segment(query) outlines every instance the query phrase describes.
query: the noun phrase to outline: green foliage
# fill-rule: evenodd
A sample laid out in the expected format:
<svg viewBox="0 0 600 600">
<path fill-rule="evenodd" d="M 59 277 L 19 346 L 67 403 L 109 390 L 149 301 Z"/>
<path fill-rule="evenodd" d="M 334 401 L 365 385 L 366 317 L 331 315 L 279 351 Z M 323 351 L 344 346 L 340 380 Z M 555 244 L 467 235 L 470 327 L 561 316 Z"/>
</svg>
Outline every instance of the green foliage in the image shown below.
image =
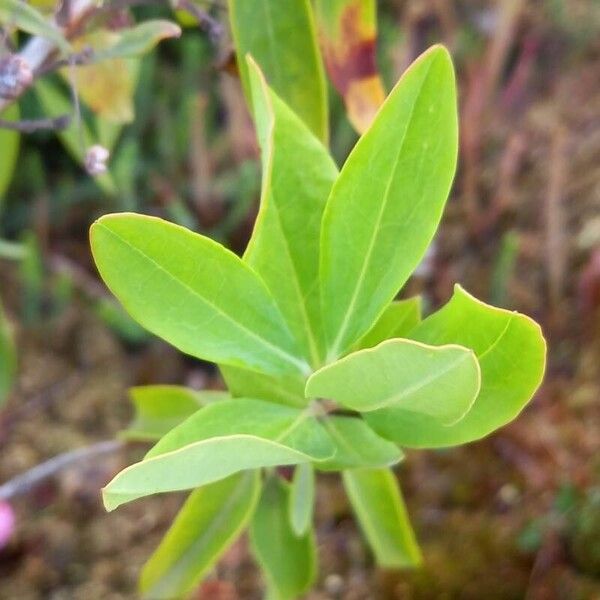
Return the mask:
<svg viewBox="0 0 600 600">
<path fill-rule="evenodd" d="M 355 345 L 353 349 L 367 348 L 371 348 L 388 339 L 406 337 L 408 333 L 418 325 L 421 320 L 421 306 L 420 297 L 411 298 L 411 299 L 396 301 L 389 304 L 374 325 Z"/>
<path fill-rule="evenodd" d="M 390 568 L 398 568 L 416 566 L 421 562 L 421 557 L 397 481 L 389 469 L 364 468 L 360 469 L 343 471 L 343 479 L 345 488 L 361 527 L 379 565 Z"/>
<path fill-rule="evenodd" d="M 250 537 L 254 553 L 266 576 L 268 591 L 267 597 L 277 600 L 293 600 L 309 589 L 316 575 L 316 547 L 314 533 L 312 529 L 298 536 L 291 527 L 288 510 L 290 486 L 274 475 L 267 480 L 250 528 Z"/>
<path fill-rule="evenodd" d="M 272 374 L 291 374 L 306 371 L 308 367 L 297 355 L 296 343 L 266 286 L 256 273 L 231 252 L 212 240 L 156 218 L 130 214 L 104 216 L 91 227 L 91 245 L 95 260 L 103 279 L 133 317 L 151 332 L 167 340 L 185 353 L 207 360 L 250 368 Z M 244 304 L 240 305 L 239 298 L 245 298 Z M 202 263 L 196 261 L 201 255 Z"/>
<path fill-rule="evenodd" d="M 72 120 L 68 127 L 58 133 L 59 138 L 69 153 L 79 164 L 83 165 L 85 157 L 86 148 L 93 144 L 95 138 L 92 127 L 84 119 L 80 121 Z M 35 86 L 35 92 L 44 110 L 48 116 L 53 117 L 72 113 L 72 107 L 70 101 L 54 82 L 40 79 Z M 109 171 L 96 177 L 96 181 L 106 194 L 112 195 L 116 193 L 116 186 Z"/>
<path fill-rule="evenodd" d="M 462 420 L 447 427 L 431 416 L 403 410 L 399 407 L 387 408 L 367 414 L 367 421 L 379 434 L 404 446 L 413 447 L 441 447 L 461 444 L 482 438 L 515 418 L 528 402 L 540 384 L 544 373 L 546 348 L 539 326 L 526 316 L 489 306 L 475 299 L 457 285 L 452 299 L 440 310 L 429 317 L 416 329 L 409 334 L 412 339 L 429 344 L 459 344 L 472 349 L 479 360 L 481 372 L 481 388 L 471 409 Z"/>
<path fill-rule="evenodd" d="M 375 348 L 358 351 L 314 373 L 307 382 L 306 393 L 309 397 L 323 397 L 333 399 L 341 405 L 359 412 L 367 412 L 386 407 L 398 407 L 410 412 L 428 415 L 446 425 L 460 420 L 469 410 L 479 392 L 480 384 L 480 371 L 478 362 L 472 350 L 457 345 L 431 346 L 403 339 L 393 339 L 382 343 Z M 380 375 L 373 379 L 372 372 Z"/>
<path fill-rule="evenodd" d="M 445 48 L 433 47 L 412 64 L 389 95 L 372 124 L 354 147 L 333 187 L 323 218 L 321 236 L 321 280 L 324 328 L 328 342 L 328 361 L 334 360 L 370 329 L 419 263 L 437 228 L 454 174 L 457 154 L 457 114 L 454 75 L 450 58 Z"/>
<path fill-rule="evenodd" d="M 207 572 L 212 568 L 219 558 L 246 525 L 254 512 L 261 488 L 258 471 L 247 471 L 207 485 L 192 492 L 158 548 L 144 567 L 140 580 L 140 590 L 144 597 L 167 600 L 187 595 Z"/>
<path fill-rule="evenodd" d="M 131 388 L 129 394 L 135 409 L 135 417 L 129 428 L 122 433 L 124 439 L 154 441 L 159 439 L 196 412 L 199 408 L 211 403 L 230 398 L 229 394 L 224 392 L 208 391 L 196 391 L 185 387 L 172 385 L 151 385 Z"/>
<path fill-rule="evenodd" d="M 309 412 L 251 399 L 233 399 L 209 405 L 198 411 L 163 437 L 147 454 L 144 459 L 119 473 L 102 491 L 106 509 L 111 510 L 126 502 L 155 493 L 190 489 L 213 482 L 243 470 L 325 460 L 334 454 L 335 448 L 325 430 Z"/>
<path fill-rule="evenodd" d="M 0 212 L 1 210 L 5 194 L 12 177 L 17 161 L 19 146 L 19 133 L 8 129 L 0 128 L 0 147 L 2 151 L 0 154 Z M 19 117 L 19 109 L 17 104 L 13 104 L 7 110 L 0 112 L 0 117 L 5 120 L 16 121 Z"/>
<path fill-rule="evenodd" d="M 538 388 L 544 368 L 545 345 L 538 327 L 529 318 L 485 305 L 458 288 L 450 303 L 421 322 L 420 299 L 393 300 L 421 259 L 437 228 L 454 173 L 457 149 L 456 96 L 452 65 L 446 50 L 435 46 L 416 61 L 395 87 L 339 173 L 306 114 L 296 113 L 284 86 L 271 90 L 267 82 L 277 77 L 266 68 L 266 81 L 254 60 L 240 62 L 252 107 L 262 154 L 263 181 L 259 216 L 248 248 L 242 259 L 209 238 L 155 218 L 125 213 L 103 217 L 91 229 L 92 252 L 101 275 L 128 312 L 144 327 L 192 356 L 218 363 L 231 394 L 217 397 L 170 387 L 133 391 L 136 419 L 126 436 L 159 440 L 142 460 L 119 473 L 103 491 L 107 509 L 154 493 L 197 488 L 145 573 L 141 587 L 176 594 L 191 589 L 253 513 L 249 534 L 272 598 L 295 598 L 308 590 L 315 576 L 315 541 L 311 526 L 315 471 L 341 471 L 349 498 L 379 564 L 389 567 L 415 566 L 421 559 L 395 477 L 389 467 L 403 459 L 402 446 L 433 447 L 460 444 L 485 436 L 514 418 Z M 243 472 L 266 468 L 266 482 L 255 511 L 253 498 L 227 509 L 235 513 L 225 527 L 216 499 L 228 481 L 242 482 Z M 249 21 L 252 3 L 232 2 L 235 35 L 265 11 L 262 3 Z M 287 64 L 277 45 L 268 60 L 257 51 L 257 63 Z M 243 54 L 258 32 L 244 31 L 237 52 Z M 292 484 L 286 483 L 274 467 L 295 466 Z M 193 539 L 188 522 L 199 522 Z M 309 4 L 284 2 L 287 7 Z"/>
<path fill-rule="evenodd" d="M 163 20 L 149 20 L 130 28 L 118 31 L 118 35 L 110 46 L 95 53 L 94 58 L 95 61 L 118 58 L 126 58 L 138 56 L 145 54 L 154 48 L 161 40 L 174 37 L 179 37 L 181 33 L 181 29 L 176 25 L 169 21 Z"/>
<path fill-rule="evenodd" d="M 16 353 L 11 333 L 1 304 L 0 305 L 0 406 L 4 403 L 9 392 L 12 386 L 16 370 Z"/>
<path fill-rule="evenodd" d="M 270 288 L 292 331 L 301 344 L 303 355 L 314 367 L 322 361 L 324 346 L 320 318 L 319 278 L 318 267 L 320 222 L 327 198 L 338 172 L 326 149 L 299 118 L 269 89 L 255 62 L 249 61 L 249 74 L 257 133 L 262 150 L 263 182 L 261 205 L 254 232 L 245 254 L 245 260 L 263 279 Z"/>
<path fill-rule="evenodd" d="M 309 0 L 283 0 L 276 2 L 268 0 L 229 0 L 230 22 L 236 49 L 238 66 L 246 95 L 249 100 L 253 95 L 245 56 L 250 53 L 262 68 L 273 89 L 300 118 L 305 121 L 314 134 L 322 140 L 328 140 L 327 91 L 322 60 L 318 50 L 314 20 Z"/>
<path fill-rule="evenodd" d="M 295 469 L 294 476 L 289 495 L 289 504 L 290 524 L 295 535 L 300 537 L 306 534 L 312 522 L 314 508 L 315 492 L 315 476 L 313 466 L 307 463 L 299 464 Z"/>
<path fill-rule="evenodd" d="M 347 416 L 334 415 L 324 420 L 324 424 L 335 446 L 336 451 L 332 458 L 315 465 L 319 470 L 328 471 L 338 471 L 344 469 L 368 466 L 386 466 L 398 463 L 403 457 L 401 450 L 394 444 L 387 440 L 380 437 L 361 419 Z"/>
</svg>

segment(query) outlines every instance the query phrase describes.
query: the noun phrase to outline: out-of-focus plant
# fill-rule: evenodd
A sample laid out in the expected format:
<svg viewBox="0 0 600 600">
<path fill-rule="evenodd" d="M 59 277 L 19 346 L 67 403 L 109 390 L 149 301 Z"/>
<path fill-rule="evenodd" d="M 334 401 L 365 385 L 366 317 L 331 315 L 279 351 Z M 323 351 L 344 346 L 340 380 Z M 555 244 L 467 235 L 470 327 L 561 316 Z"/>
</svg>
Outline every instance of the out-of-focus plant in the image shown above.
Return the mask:
<svg viewBox="0 0 600 600">
<path fill-rule="evenodd" d="M 405 72 L 351 152 L 340 173 L 322 141 L 325 130 L 297 114 L 271 87 L 251 57 L 243 66 L 262 156 L 263 179 L 260 210 L 249 245 L 242 259 L 211 239 L 159 219 L 129 213 L 104 216 L 91 227 L 91 246 L 100 275 L 133 318 L 186 354 L 219 364 L 230 393 L 215 400 L 214 395 L 151 388 L 136 398 L 137 417 L 130 436 L 157 442 L 142 460 L 121 472 L 102 491 L 108 510 L 138 498 L 169 491 L 194 490 L 141 576 L 141 592 L 150 599 L 185 596 L 211 568 L 236 537 L 249 527 L 252 549 L 265 574 L 271 598 L 292 599 L 309 590 L 316 574 L 316 546 L 312 520 L 315 472 L 340 471 L 355 514 L 380 566 L 397 568 L 417 565 L 421 557 L 392 467 L 403 459 L 402 448 L 441 448 L 467 443 L 488 435 L 517 416 L 540 384 L 545 364 L 545 343 L 538 325 L 526 316 L 485 305 L 458 286 L 448 304 L 421 321 L 419 300 L 393 301 L 423 257 L 436 231 L 453 180 L 457 156 L 457 112 L 454 73 L 448 52 L 440 46 L 429 49 Z M 295 466 L 291 483 L 276 468 Z"/>
<path fill-rule="evenodd" d="M 16 354 L 10 329 L 1 305 L 0 306 L 0 406 L 3 404 L 12 386 L 16 368 Z"/>
<path fill-rule="evenodd" d="M 123 125 L 133 120 L 133 99 L 139 68 L 140 57 L 150 51 L 162 40 L 180 35 L 180 28 L 170 21 L 157 19 L 115 28 L 109 17 L 112 6 L 108 3 L 97 3 L 91 0 L 74 0 L 61 3 L 53 13 L 45 4 L 32 5 L 20 0 L 0 0 L 0 24 L 3 34 L 4 47 L 0 47 L 0 135 L 7 150 L 0 160 L 0 199 L 4 194 L 15 164 L 18 132 L 28 132 L 44 129 L 56 130 L 69 153 L 92 175 L 97 176 L 99 185 L 108 193 L 115 194 L 116 188 L 110 172 L 89 160 L 88 152 L 96 144 L 104 147 L 107 159 L 117 140 Z M 43 118 L 19 121 L 17 101 L 32 87 L 45 114 Z M 16 50 L 13 45 L 13 34 L 27 32 L 31 37 Z M 62 90 L 65 82 L 68 92 Z"/>
</svg>

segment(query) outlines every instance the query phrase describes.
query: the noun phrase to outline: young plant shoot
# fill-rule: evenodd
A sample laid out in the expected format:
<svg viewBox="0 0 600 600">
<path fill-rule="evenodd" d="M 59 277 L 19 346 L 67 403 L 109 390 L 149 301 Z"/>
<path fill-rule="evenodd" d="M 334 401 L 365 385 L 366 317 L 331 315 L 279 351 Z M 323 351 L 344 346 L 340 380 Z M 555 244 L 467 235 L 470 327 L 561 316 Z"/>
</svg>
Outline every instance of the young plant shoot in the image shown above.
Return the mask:
<svg viewBox="0 0 600 600">
<path fill-rule="evenodd" d="M 101 276 L 126 309 L 141 325 L 189 355 L 219 364 L 229 393 L 197 392 L 166 385 L 133 390 L 137 415 L 128 437 L 156 441 L 144 459 L 120 472 L 102 491 L 107 510 L 152 494 L 190 490 L 188 500 L 141 575 L 141 593 L 148 598 L 182 598 L 198 584 L 238 536 L 248 529 L 254 555 L 263 570 L 270 598 L 285 600 L 299 597 L 311 587 L 316 574 L 316 543 L 312 524 L 315 476 L 320 471 L 339 471 L 356 517 L 379 565 L 394 568 L 416 566 L 421 558 L 392 467 L 403 459 L 402 448 L 439 448 L 468 443 L 486 436 L 516 417 L 539 387 L 545 367 L 545 343 L 538 325 L 526 316 L 484 304 L 457 285 L 450 300 L 438 311 L 422 320 L 419 299 L 394 300 L 423 257 L 438 227 L 455 173 L 458 147 L 457 104 L 453 65 L 446 49 L 436 45 L 419 57 L 396 84 L 339 172 L 314 124 L 307 124 L 270 88 L 257 64 L 248 57 L 246 76 L 262 158 L 263 179 L 260 212 L 243 259 L 205 236 L 156 218 L 134 214 L 114 214 L 101 217 L 91 228 L 91 248 Z M 279 476 L 279 466 L 294 466 L 291 482 Z"/>
</svg>

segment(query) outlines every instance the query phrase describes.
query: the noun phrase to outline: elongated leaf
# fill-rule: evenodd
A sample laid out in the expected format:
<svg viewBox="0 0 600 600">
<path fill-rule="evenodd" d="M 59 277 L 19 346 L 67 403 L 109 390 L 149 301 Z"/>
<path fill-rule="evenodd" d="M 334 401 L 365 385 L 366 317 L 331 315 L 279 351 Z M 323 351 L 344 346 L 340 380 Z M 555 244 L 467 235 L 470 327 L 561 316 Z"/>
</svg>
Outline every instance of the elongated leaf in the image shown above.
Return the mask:
<svg viewBox="0 0 600 600">
<path fill-rule="evenodd" d="M 409 332 L 417 326 L 421 320 L 421 300 L 419 296 L 405 300 L 397 301 L 393 302 L 387 307 L 373 327 L 354 345 L 354 349 L 371 348 L 388 339 L 395 338 L 404 338 L 408 336 Z"/>
<path fill-rule="evenodd" d="M 341 416 L 332 416 L 324 419 L 323 424 L 330 436 L 336 447 L 336 451 L 333 457 L 315 465 L 320 471 L 337 471 L 345 469 L 364 467 L 378 467 L 389 466 L 397 463 L 403 458 L 403 454 L 396 445 L 379 436 L 360 418 Z"/>
<path fill-rule="evenodd" d="M 414 567 L 421 563 L 421 556 L 396 478 L 389 469 L 365 469 L 343 471 L 343 479 L 345 488 L 362 530 L 380 566 L 391 568 Z"/>
<path fill-rule="evenodd" d="M 93 132 L 84 120 L 79 121 L 73 117 L 69 126 L 57 134 L 59 138 L 69 153 L 81 166 L 84 162 L 86 149 L 95 143 Z M 60 90 L 52 83 L 42 78 L 35 83 L 35 92 L 47 116 L 52 117 L 74 113 L 70 102 Z M 94 178 L 105 193 L 113 196 L 116 192 L 116 186 L 109 171 Z"/>
<path fill-rule="evenodd" d="M 299 342 L 304 356 L 314 367 L 322 362 L 324 347 L 320 315 L 319 276 L 319 239 L 321 218 L 329 192 L 337 176 L 337 169 L 326 149 L 302 121 L 269 89 L 255 62 L 249 61 L 249 74 L 257 132 L 262 151 L 263 176 L 261 206 L 255 229 L 244 258 L 263 279 L 271 291 L 290 328 Z"/>
<path fill-rule="evenodd" d="M 3 150 L 0 154 L 0 209 L 1 211 L 6 191 L 12 178 L 17 161 L 19 146 L 19 132 L 0 128 L 0 148 Z M 19 120 L 19 108 L 17 103 L 13 104 L 0 114 L 1 118 L 6 120 L 15 121 Z"/>
<path fill-rule="evenodd" d="M 166 435 L 147 453 L 146 458 L 150 458 L 179 449 L 194 442 L 219 436 L 238 435 L 251 435 L 284 444 L 289 447 L 314 456 L 316 460 L 324 460 L 333 454 L 334 448 L 328 435 L 310 411 L 287 407 L 260 400 L 244 398 L 237 398 L 211 404 L 198 411 Z"/>
<path fill-rule="evenodd" d="M 236 399 L 214 403 L 201 409 L 166 435 L 149 451 L 144 460 L 129 467 L 117 475 L 102 491 L 106 509 L 111 510 L 126 502 L 155 493 L 189 489 L 219 480 L 243 470 L 325 460 L 333 455 L 335 448 L 328 435 L 314 417 L 308 412 L 257 400 Z"/>
<path fill-rule="evenodd" d="M 267 80 L 274 90 L 320 139 L 326 141 L 328 137 L 327 97 L 324 70 L 316 40 L 316 32 L 309 0 L 229 0 L 229 11 L 231 26 L 237 54 L 237 61 L 244 89 L 249 102 L 252 97 L 245 55 L 251 54 L 264 72 Z"/>
<path fill-rule="evenodd" d="M 235 397 L 243 397 L 258 398 L 294 407 L 304 407 L 309 403 L 304 396 L 305 380 L 302 376 L 281 376 L 275 377 L 236 367 L 219 365 L 221 373 L 229 391 Z"/>
<path fill-rule="evenodd" d="M 486 305 L 465 292 L 460 286 L 456 286 L 452 299 L 440 310 L 429 317 L 409 335 L 418 341 L 435 344 L 456 343 L 472 348 L 478 358 L 481 369 L 481 390 L 470 412 L 459 422 L 446 428 L 430 416 L 405 411 L 400 408 L 387 408 L 366 415 L 368 422 L 378 433 L 404 446 L 413 447 L 441 447 L 461 444 L 482 438 L 515 418 L 531 398 L 542 381 L 545 366 L 546 346 L 539 326 L 526 316 Z"/>
<path fill-rule="evenodd" d="M 3 309 L 0 303 L 0 406 L 3 404 L 12 386 L 16 370 L 16 353 L 8 324 L 5 318 Z"/>
<path fill-rule="evenodd" d="M 479 364 L 472 350 L 458 345 L 432 346 L 410 340 L 392 339 L 384 342 L 374 348 L 355 352 L 317 371 L 309 378 L 306 388 L 306 397 L 321 397 L 331 399 L 350 409 L 365 412 L 387 407 L 398 407 L 408 411 L 427 415 L 446 425 L 458 421 L 469 411 L 479 391 L 481 378 Z"/>
<path fill-rule="evenodd" d="M 414 62 L 402 77 L 381 108 L 368 131 L 360 139 L 348 158 L 333 188 L 324 214 L 321 238 L 321 276 L 325 330 L 329 343 L 329 361 L 334 360 L 370 329 L 420 261 L 437 228 L 455 171 L 457 148 L 457 119 L 454 75 L 450 57 L 443 47 L 433 47 Z"/>
<path fill-rule="evenodd" d="M 229 399 L 229 394 L 213 390 L 197 391 L 186 387 L 171 385 L 152 385 L 130 388 L 129 393 L 136 410 L 135 418 L 128 428 L 120 434 L 123 438 L 133 440 L 144 440 L 153 441 L 159 439 L 202 407 L 213 402 Z"/>
<path fill-rule="evenodd" d="M 360 134 L 367 130 L 378 109 L 385 99 L 384 87 L 376 65 L 376 0 L 316 0 L 315 5 L 320 41 L 328 73 L 336 89 L 344 98 L 349 120 Z"/>
<path fill-rule="evenodd" d="M 276 305 L 260 278 L 234 254 L 210 239 L 156 218 L 123 213 L 103 217 L 91 227 L 92 252 L 102 277 L 133 318 L 153 333 L 163 338 L 185 353 L 207 360 L 249 368 L 274 374 L 294 374 L 306 369 L 305 363 L 298 358 L 294 342 Z"/>
<path fill-rule="evenodd" d="M 12 25 L 25 32 L 45 38 L 51 41 L 61 50 L 65 53 L 69 52 L 71 48 L 70 44 L 56 27 L 38 11 L 23 0 L 0 0 L 0 22 L 6 25 Z"/>
<path fill-rule="evenodd" d="M 156 551 L 145 565 L 140 578 L 140 590 L 145 598 L 170 600 L 190 593 L 203 577 L 214 565 L 247 524 L 255 509 L 261 490 L 259 473 L 254 471 L 235 475 L 192 492 Z"/>
<path fill-rule="evenodd" d="M 302 536 L 296 536 L 290 525 L 288 514 L 289 486 L 277 477 L 271 477 L 266 483 L 250 528 L 250 537 L 254 553 L 266 576 L 269 593 L 268 597 L 274 600 L 293 600 L 308 590 L 314 580 L 316 573 L 316 547 L 313 531 L 309 531 Z"/>
<path fill-rule="evenodd" d="M 313 466 L 307 463 L 302 463 L 295 468 L 289 496 L 289 505 L 290 523 L 293 531 L 296 536 L 300 537 L 306 534 L 312 522 L 314 508 L 315 494 L 315 476 Z"/>
<path fill-rule="evenodd" d="M 131 28 L 118 30 L 112 44 L 96 52 L 94 57 L 96 61 L 118 58 L 129 58 L 144 55 L 154 48 L 159 42 L 165 39 L 177 37 L 181 36 L 181 28 L 171 21 L 156 19 L 158 20 L 149 20 L 138 24 Z"/>
</svg>

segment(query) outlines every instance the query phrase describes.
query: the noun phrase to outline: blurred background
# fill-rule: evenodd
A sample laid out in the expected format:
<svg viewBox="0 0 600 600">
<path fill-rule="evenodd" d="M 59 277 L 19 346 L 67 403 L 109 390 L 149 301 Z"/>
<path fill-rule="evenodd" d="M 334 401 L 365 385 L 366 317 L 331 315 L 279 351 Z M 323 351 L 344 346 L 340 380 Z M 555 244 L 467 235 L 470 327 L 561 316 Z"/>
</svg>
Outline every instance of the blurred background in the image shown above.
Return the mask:
<svg viewBox="0 0 600 600">
<path fill-rule="evenodd" d="M 488 439 L 451 450 L 410 452 L 398 471 L 426 563 L 416 572 L 388 572 L 376 569 L 356 527 L 337 477 L 321 477 L 317 507 L 321 573 L 311 599 L 499 598 L 504 599 L 600 599 L 600 3 L 596 0 L 379 0 L 377 62 L 388 91 L 408 64 L 432 43 L 444 42 L 454 56 L 459 84 L 461 144 L 459 170 L 440 230 L 429 253 L 402 295 L 423 294 L 429 311 L 448 300 L 455 282 L 490 303 L 526 313 L 542 323 L 550 348 L 545 384 L 520 418 Z M 106 515 L 98 489 L 144 449 L 97 443 L 113 439 L 132 417 L 126 390 L 135 384 L 176 383 L 198 388 L 222 388 L 217 372 L 207 364 L 187 358 L 139 328 L 120 309 L 99 280 L 91 260 L 86 232 L 95 218 L 108 212 L 132 210 L 163 217 L 209 235 L 241 253 L 251 232 L 260 192 L 260 168 L 256 140 L 235 69 L 225 1 L 197 2 L 203 14 L 179 14 L 182 36 L 165 40 L 138 60 L 115 59 L 106 69 L 125 74 L 119 82 L 80 70 L 75 80 L 80 114 L 65 130 L 39 123 L 72 110 L 73 68 L 63 65 L 24 94 L 0 119 L 34 123 L 32 133 L 18 133 L 0 126 L 0 161 L 18 160 L 9 181 L 0 183 L 0 295 L 16 352 L 16 378 L 0 374 L 0 389 L 7 396 L 0 410 L 0 482 L 6 482 L 52 457 L 81 448 L 91 449 L 89 457 L 4 495 L 0 507 L 0 599 L 134 599 L 137 574 L 170 523 L 183 498 L 173 494 L 139 501 Z M 243 540 L 234 546 L 197 594 L 198 599 L 260 598 L 260 578 Z M 173 18 L 173 12 L 158 3 L 112 3 L 102 14 L 108 31 L 148 18 Z M 338 93 L 331 87 L 331 149 L 340 165 L 357 139 Z M 83 151 L 96 143 L 109 149 L 108 170 L 94 178 L 94 167 Z M 47 11 L 55 6 L 50 0 L 38 4 Z M 5 31 L 5 48 L 15 42 Z"/>
</svg>

